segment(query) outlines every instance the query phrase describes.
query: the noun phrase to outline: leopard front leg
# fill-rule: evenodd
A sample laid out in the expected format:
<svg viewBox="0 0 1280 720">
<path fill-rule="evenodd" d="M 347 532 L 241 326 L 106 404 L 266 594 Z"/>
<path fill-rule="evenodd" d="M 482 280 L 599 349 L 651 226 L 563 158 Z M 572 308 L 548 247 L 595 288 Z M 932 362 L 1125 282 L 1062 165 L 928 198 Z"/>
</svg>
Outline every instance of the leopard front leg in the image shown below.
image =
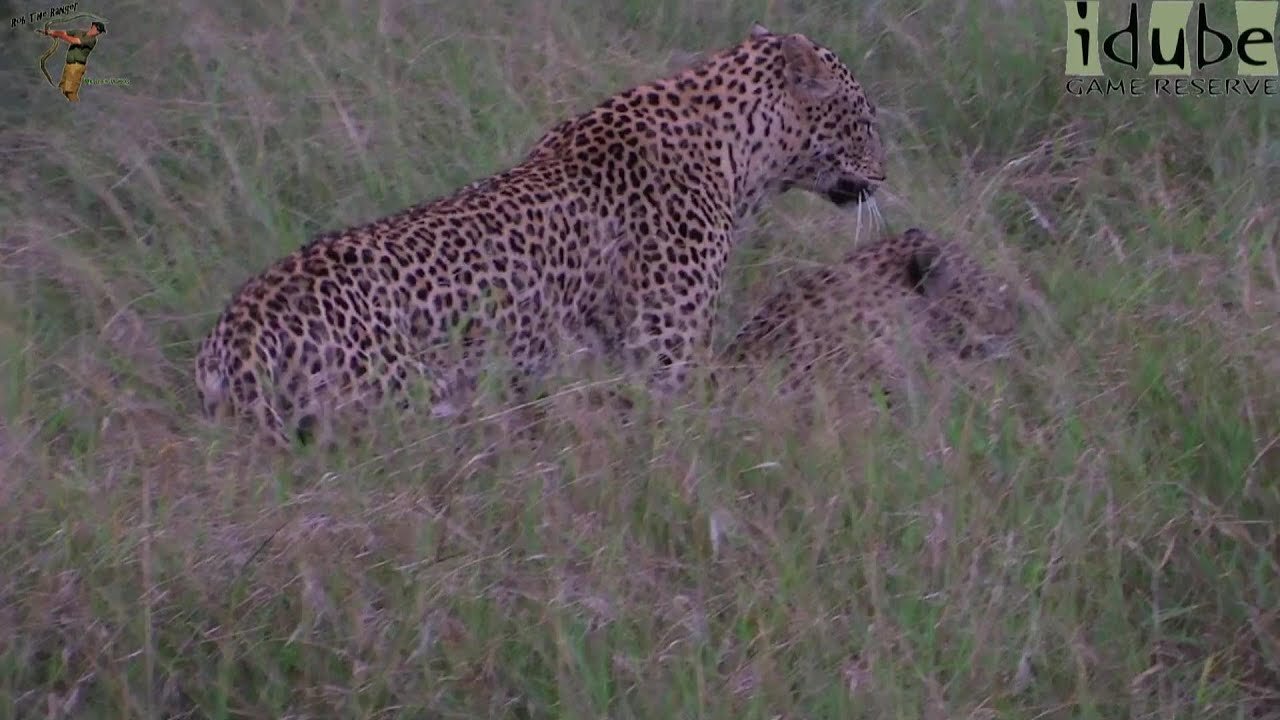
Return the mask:
<svg viewBox="0 0 1280 720">
<path fill-rule="evenodd" d="M 650 390 L 660 397 L 668 398 L 688 390 L 694 377 L 709 369 L 714 325 L 729 246 L 727 233 L 704 234 L 694 228 L 663 242 L 648 243 L 631 264 L 626 279 L 626 291 L 621 294 L 634 308 L 622 342 L 622 352 L 629 370 L 644 373 Z"/>
</svg>

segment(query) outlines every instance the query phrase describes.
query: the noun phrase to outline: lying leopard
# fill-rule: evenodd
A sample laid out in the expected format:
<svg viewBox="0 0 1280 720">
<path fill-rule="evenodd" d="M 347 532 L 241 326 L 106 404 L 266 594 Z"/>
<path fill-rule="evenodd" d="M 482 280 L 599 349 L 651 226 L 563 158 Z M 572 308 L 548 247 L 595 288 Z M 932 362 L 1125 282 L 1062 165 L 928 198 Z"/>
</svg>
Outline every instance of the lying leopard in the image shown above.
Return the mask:
<svg viewBox="0 0 1280 720">
<path fill-rule="evenodd" d="M 431 406 L 444 413 L 467 401 L 484 360 L 493 352 L 510 361 L 516 387 L 547 372 L 564 352 L 585 347 L 643 373 L 653 390 L 666 395 L 685 386 L 691 366 L 707 355 L 727 260 L 738 226 L 770 198 L 791 188 L 806 189 L 842 206 L 868 200 L 885 178 L 875 106 L 837 55 L 800 34 L 774 34 L 757 25 L 745 40 L 678 74 L 621 92 L 551 130 L 517 166 L 442 197 L 367 224 L 317 238 L 249 280 L 236 292 L 197 352 L 194 381 L 208 415 L 245 417 L 276 445 L 314 435 L 318 422 L 350 410 L 359 416 L 390 399 L 407 408 L 408 385 L 425 383 Z"/>
<path fill-rule="evenodd" d="M 1006 354 L 1014 342 L 1020 311 L 1008 282 L 985 268 L 957 244 L 913 228 L 851 251 L 836 264 L 798 272 L 767 298 L 758 312 L 748 321 L 722 355 L 722 362 L 734 368 L 728 375 L 738 382 L 749 382 L 771 376 L 782 396 L 807 397 L 821 381 L 835 381 L 840 389 L 871 392 L 878 388 L 891 400 L 899 391 L 912 352 L 927 360 L 988 358 Z"/>
</svg>

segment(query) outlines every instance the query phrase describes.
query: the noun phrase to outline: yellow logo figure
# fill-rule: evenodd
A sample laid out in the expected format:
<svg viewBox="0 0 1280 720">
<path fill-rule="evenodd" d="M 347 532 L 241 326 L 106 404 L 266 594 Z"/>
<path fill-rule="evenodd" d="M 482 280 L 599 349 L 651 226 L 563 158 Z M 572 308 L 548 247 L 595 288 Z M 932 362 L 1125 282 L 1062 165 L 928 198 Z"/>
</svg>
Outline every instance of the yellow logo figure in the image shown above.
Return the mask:
<svg viewBox="0 0 1280 720">
<path fill-rule="evenodd" d="M 59 88 L 68 101 L 77 102 L 79 98 L 79 89 L 87 69 L 87 61 L 90 54 L 95 47 L 99 36 L 106 33 L 105 19 L 90 13 L 83 13 L 71 17 L 58 19 L 62 22 L 92 18 L 93 22 L 86 29 L 66 31 L 51 28 L 52 20 L 46 23 L 44 28 L 36 31 L 53 39 L 53 43 L 40 58 L 40 68 L 50 85 Z M 55 85 L 46 67 L 46 62 L 56 51 L 60 41 L 69 43 L 62 72 L 60 84 Z"/>
</svg>

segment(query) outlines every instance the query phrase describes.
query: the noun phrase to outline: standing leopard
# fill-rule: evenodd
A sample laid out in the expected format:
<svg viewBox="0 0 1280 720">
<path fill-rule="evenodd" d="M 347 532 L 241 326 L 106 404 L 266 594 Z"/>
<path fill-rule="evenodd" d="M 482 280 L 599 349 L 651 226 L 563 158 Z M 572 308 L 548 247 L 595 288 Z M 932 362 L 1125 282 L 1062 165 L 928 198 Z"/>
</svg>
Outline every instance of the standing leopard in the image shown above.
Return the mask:
<svg viewBox="0 0 1280 720">
<path fill-rule="evenodd" d="M 791 188 L 807 189 L 841 206 L 868 200 L 884 179 L 884 157 L 874 105 L 836 54 L 799 34 L 774 34 L 756 24 L 745 40 L 682 72 L 621 92 L 555 127 L 514 167 L 445 196 L 352 229 L 322 235 L 249 280 L 237 291 L 198 351 L 194 376 L 204 410 L 210 417 L 246 416 L 275 444 L 310 436 L 318 420 L 337 410 L 365 411 L 391 398 L 405 406 L 409 384 L 425 379 L 433 408 L 453 408 L 473 389 L 485 354 L 498 350 L 512 364 L 514 383 L 545 373 L 563 351 L 586 347 L 645 374 L 651 388 L 664 395 L 686 386 L 691 364 L 707 357 L 726 263 L 739 225 L 768 199 Z"/>
<path fill-rule="evenodd" d="M 773 370 L 782 395 L 806 396 L 820 380 L 835 381 L 837 390 L 871 391 L 877 386 L 891 400 L 900 389 L 909 353 L 917 351 L 924 360 L 981 359 L 1006 354 L 1012 346 L 1021 312 L 1008 282 L 985 267 L 955 242 L 940 239 L 916 227 L 851 251 L 835 264 L 799 271 L 770 294 L 720 357 L 740 381 L 756 380 Z"/>
</svg>

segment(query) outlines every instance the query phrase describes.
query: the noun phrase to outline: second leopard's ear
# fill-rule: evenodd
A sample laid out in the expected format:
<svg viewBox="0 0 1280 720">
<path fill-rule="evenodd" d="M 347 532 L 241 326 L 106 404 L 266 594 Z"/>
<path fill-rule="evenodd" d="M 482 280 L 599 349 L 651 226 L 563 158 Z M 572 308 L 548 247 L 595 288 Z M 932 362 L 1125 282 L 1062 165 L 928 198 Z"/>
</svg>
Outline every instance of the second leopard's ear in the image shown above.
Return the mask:
<svg viewBox="0 0 1280 720">
<path fill-rule="evenodd" d="M 754 22 L 751 27 L 749 35 L 749 39 L 759 39 L 773 35 L 770 31 L 758 22 Z"/>
<path fill-rule="evenodd" d="M 953 270 L 937 246 L 925 246 L 914 251 L 907 260 L 905 278 L 908 284 L 918 293 L 929 298 L 936 298 L 944 294 L 953 284 Z"/>
</svg>

